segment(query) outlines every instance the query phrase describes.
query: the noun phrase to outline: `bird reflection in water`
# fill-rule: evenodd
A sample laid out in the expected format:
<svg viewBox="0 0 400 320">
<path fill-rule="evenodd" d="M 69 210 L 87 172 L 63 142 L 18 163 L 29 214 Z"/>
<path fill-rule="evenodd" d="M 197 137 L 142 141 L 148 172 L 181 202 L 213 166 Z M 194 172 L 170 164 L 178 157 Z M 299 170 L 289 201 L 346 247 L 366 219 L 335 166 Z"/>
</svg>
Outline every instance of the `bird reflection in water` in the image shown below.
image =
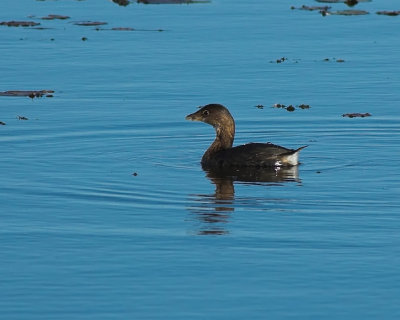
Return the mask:
<svg viewBox="0 0 400 320">
<path fill-rule="evenodd" d="M 223 235 L 229 233 L 227 225 L 235 208 L 235 194 L 234 183 L 237 182 L 248 184 L 256 184 L 269 186 L 274 185 L 281 185 L 288 182 L 295 182 L 300 183 L 298 172 L 298 166 L 290 167 L 252 168 L 246 168 L 224 169 L 218 168 L 218 170 L 204 169 L 207 177 L 215 186 L 215 192 L 212 194 L 198 194 L 192 195 L 195 203 L 187 209 L 195 215 L 195 219 L 201 223 L 196 234 L 203 235 Z"/>
</svg>

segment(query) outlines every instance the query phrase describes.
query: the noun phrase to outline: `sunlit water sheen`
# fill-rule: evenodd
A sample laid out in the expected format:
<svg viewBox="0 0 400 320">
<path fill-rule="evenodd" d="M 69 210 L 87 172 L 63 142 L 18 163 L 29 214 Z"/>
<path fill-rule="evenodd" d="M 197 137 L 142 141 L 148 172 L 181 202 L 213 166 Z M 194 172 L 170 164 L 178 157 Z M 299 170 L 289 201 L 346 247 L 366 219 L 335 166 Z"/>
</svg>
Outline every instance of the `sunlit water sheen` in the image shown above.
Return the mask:
<svg viewBox="0 0 400 320">
<path fill-rule="evenodd" d="M 29 15 L 67 14 L 72 18 L 64 21 L 40 21 L 46 30 L 0 26 L 1 90 L 55 90 L 53 98 L 0 97 L 0 139 L 1 210 L 0 219 L 0 316 L 6 319 L 399 319 L 400 315 L 399 298 L 400 156 L 400 68 L 399 17 L 377 16 L 375 10 L 399 10 L 397 1 L 386 0 L 360 4 L 356 8 L 371 11 L 370 16 L 322 16 L 315 12 L 290 10 L 290 5 L 319 5 L 312 1 L 215 1 L 205 4 L 181 5 L 130 5 L 122 8 L 109 1 L 3 1 L 0 7 L 0 21 L 30 20 Z M 263 181 L 244 181 L 237 177 L 217 177 L 202 171 L 199 162 L 204 151 L 215 137 L 211 126 L 183 120 L 200 105 L 214 102 L 226 104 L 237 121 L 236 144 L 268 141 L 291 148 L 309 144 L 301 153 L 298 172 L 271 171 Z M 164 31 L 115 31 L 76 26 L 72 22 L 85 20 L 109 22 L 104 28 L 121 27 Z M 311 105 L 311 109 L 290 111 L 271 108 L 274 103 Z M 353 112 L 372 113 L 372 117 L 348 119 L 340 115 Z M 338 10 L 348 8 L 343 4 L 332 4 Z M 274 62 L 283 56 L 289 59 L 280 64 Z"/>
</svg>

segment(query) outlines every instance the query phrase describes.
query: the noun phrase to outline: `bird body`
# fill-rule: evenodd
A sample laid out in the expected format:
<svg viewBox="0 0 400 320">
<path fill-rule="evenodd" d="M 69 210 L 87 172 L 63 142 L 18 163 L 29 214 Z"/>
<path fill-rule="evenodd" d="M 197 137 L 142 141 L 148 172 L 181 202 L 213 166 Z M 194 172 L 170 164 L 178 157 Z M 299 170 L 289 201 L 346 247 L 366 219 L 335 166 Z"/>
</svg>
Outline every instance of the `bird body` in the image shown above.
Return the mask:
<svg viewBox="0 0 400 320">
<path fill-rule="evenodd" d="M 221 150 L 216 152 L 210 157 L 202 157 L 202 164 L 213 166 L 224 166 L 245 167 L 249 166 L 254 167 L 292 166 L 298 164 L 298 152 L 306 146 L 304 146 L 294 150 L 285 148 L 271 143 L 247 143 L 249 144 L 240 145 L 232 148 Z"/>
<path fill-rule="evenodd" d="M 250 143 L 232 147 L 235 134 L 235 123 L 233 118 L 227 108 L 219 104 L 210 104 L 203 107 L 196 112 L 185 117 L 188 120 L 205 122 L 213 126 L 216 132 L 216 137 L 214 141 L 204 154 L 201 161 L 202 166 L 206 168 L 210 167 L 214 168 L 219 167 L 223 168 L 232 167 L 270 167 L 293 166 L 298 165 L 298 155 L 300 150 L 306 147 L 306 145 L 296 149 L 290 149 L 270 143 Z"/>
</svg>

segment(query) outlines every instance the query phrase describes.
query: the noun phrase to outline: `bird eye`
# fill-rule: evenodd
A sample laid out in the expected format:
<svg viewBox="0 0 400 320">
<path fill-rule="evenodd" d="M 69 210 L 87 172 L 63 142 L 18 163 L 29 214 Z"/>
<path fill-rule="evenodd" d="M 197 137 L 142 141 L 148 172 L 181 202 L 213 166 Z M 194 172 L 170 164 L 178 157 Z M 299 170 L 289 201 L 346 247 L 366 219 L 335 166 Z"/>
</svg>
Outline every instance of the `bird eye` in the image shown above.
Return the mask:
<svg viewBox="0 0 400 320">
<path fill-rule="evenodd" d="M 202 112 L 203 116 L 208 116 L 209 115 L 209 111 L 207 110 L 205 110 Z"/>
</svg>

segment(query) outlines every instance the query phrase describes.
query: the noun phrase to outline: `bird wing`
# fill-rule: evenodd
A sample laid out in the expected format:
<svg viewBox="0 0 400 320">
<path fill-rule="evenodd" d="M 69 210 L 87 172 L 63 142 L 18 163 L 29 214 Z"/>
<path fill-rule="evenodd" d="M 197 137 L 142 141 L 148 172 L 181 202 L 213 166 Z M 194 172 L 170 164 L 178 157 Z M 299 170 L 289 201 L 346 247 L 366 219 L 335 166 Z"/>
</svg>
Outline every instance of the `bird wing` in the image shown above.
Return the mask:
<svg viewBox="0 0 400 320">
<path fill-rule="evenodd" d="M 218 162 L 225 166 L 275 166 L 277 161 L 283 156 L 291 154 L 296 152 L 298 150 L 289 149 L 276 145 L 269 143 L 251 143 L 243 145 L 237 146 L 217 153 Z"/>
</svg>

